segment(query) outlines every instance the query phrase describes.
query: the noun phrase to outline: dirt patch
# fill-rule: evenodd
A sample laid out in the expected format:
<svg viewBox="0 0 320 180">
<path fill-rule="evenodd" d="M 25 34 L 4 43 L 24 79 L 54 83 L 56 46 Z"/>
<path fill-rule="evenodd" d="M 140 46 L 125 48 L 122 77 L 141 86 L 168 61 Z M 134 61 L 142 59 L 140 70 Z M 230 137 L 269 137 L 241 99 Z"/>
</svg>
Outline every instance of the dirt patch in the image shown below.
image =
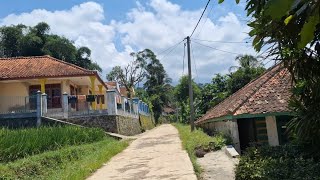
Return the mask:
<svg viewBox="0 0 320 180">
<path fill-rule="evenodd" d="M 218 151 L 210 152 L 204 155 L 204 157 L 202 158 L 197 159 L 197 161 L 203 169 L 202 178 L 205 180 L 234 180 L 235 178 L 234 170 L 235 166 L 238 162 L 238 159 L 232 159 L 227 156 L 222 149 Z"/>
</svg>

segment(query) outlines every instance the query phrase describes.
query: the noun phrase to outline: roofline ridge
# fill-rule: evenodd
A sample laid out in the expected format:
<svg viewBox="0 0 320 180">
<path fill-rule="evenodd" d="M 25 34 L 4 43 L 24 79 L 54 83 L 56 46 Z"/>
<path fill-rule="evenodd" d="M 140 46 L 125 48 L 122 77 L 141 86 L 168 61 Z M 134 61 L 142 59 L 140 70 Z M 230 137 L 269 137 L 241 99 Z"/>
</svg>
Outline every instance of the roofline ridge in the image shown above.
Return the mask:
<svg viewBox="0 0 320 180">
<path fill-rule="evenodd" d="M 218 106 L 229 99 L 234 96 L 236 96 L 236 94 L 246 87 L 250 85 L 250 84 L 254 82 L 270 71 L 278 66 L 279 66 L 283 63 L 279 63 L 269 68 L 263 73 L 259 76 L 238 90 L 222 101 L 210 109 L 205 113 L 206 114 L 211 111 L 216 107 Z M 231 113 L 233 114 L 239 107 L 237 108 Z M 203 116 L 196 121 L 196 122 L 202 118 L 202 117 L 206 116 L 204 114 Z M 275 73 L 271 76 L 273 77 L 276 73 Z M 260 87 L 264 84 L 264 82 L 263 84 L 262 82 Z M 268 78 L 268 81 L 270 78 L 272 77 Z M 246 101 L 248 98 L 245 100 Z M 226 114 L 229 115 L 231 114 Z M 255 90 L 254 92 L 256 92 Z"/>
<path fill-rule="evenodd" d="M 44 55 L 42 56 L 21 56 L 7 57 L 1 57 L 0 60 L 4 60 L 17 59 L 15 60 L 24 59 L 39 58 L 43 58 L 47 56 L 48 55 Z"/>
<path fill-rule="evenodd" d="M 56 58 L 49 55 L 45 55 L 42 57 L 47 57 L 58 62 L 65 63 L 63 64 L 69 65 L 78 69 L 85 71 L 92 72 L 97 72 L 94 70 L 89 70 L 76 65 L 62 60 Z"/>
</svg>

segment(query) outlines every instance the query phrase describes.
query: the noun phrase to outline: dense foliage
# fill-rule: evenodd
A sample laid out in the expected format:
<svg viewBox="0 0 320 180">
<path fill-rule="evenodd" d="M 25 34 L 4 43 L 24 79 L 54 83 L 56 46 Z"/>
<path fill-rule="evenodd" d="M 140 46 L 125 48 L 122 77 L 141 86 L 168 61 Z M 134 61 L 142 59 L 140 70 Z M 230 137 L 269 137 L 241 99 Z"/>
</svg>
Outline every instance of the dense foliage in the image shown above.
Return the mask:
<svg viewBox="0 0 320 180">
<path fill-rule="evenodd" d="M 105 163 L 109 160 L 115 155 L 120 152 L 128 146 L 128 141 L 118 141 L 110 137 L 106 137 L 101 141 L 82 145 L 65 147 L 58 150 L 53 151 L 49 151 L 36 155 L 17 160 L 13 162 L 5 163 L 0 163 L 0 179 L 63 179 L 67 180 L 72 179 L 84 179 L 90 175 L 94 171 L 99 168 Z"/>
<path fill-rule="evenodd" d="M 45 151 L 58 149 L 65 146 L 73 145 L 77 145 L 81 144 L 94 142 L 102 140 L 105 138 L 105 134 L 103 130 L 95 128 L 84 128 L 69 126 L 64 126 L 62 127 L 46 127 L 26 129 L 12 130 L 4 129 L 0 129 L 0 162 L 6 162 L 14 160 L 32 155 L 41 153 Z"/>
<path fill-rule="evenodd" d="M 236 169 L 236 180 L 259 180 L 266 179 L 271 180 L 286 179 L 295 180 L 308 179 L 313 180 L 320 179 L 320 162 L 313 159 L 303 154 L 303 150 L 296 146 L 288 145 L 283 146 L 273 147 L 266 146 L 257 148 L 253 147 L 249 148 L 245 154 L 241 156 L 240 161 Z"/>
<path fill-rule="evenodd" d="M 51 56 L 79 66 L 87 69 L 94 70 L 102 71 L 101 67 L 96 63 L 91 60 L 91 51 L 88 47 L 84 47 L 76 48 L 72 41 L 69 40 L 64 37 L 52 34 L 49 34 L 50 28 L 48 24 L 42 22 L 33 27 L 29 27 L 21 24 L 17 25 L 7 26 L 0 27 L 0 57 L 34 56 L 49 55 Z"/>
</svg>

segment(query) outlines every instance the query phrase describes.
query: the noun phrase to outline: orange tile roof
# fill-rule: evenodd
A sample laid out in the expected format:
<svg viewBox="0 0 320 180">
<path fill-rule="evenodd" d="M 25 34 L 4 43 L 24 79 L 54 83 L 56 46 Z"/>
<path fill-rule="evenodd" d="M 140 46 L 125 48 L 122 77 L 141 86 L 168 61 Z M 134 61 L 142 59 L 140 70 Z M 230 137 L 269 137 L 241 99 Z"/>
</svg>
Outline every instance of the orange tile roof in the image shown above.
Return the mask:
<svg viewBox="0 0 320 180">
<path fill-rule="evenodd" d="M 273 67 L 256 79 L 252 81 L 245 86 L 211 109 L 202 117 L 195 122 L 198 124 L 203 123 L 209 120 L 214 119 L 228 115 L 235 116 L 243 114 L 260 114 L 269 113 L 290 112 L 288 106 L 288 102 L 290 98 L 291 94 L 290 90 L 292 86 L 291 76 L 288 70 L 284 68 L 282 64 L 280 64 Z"/>
<path fill-rule="evenodd" d="M 9 58 L 0 58 L 0 80 L 13 80 L 22 79 L 45 78 L 64 77 L 85 76 L 93 76 L 91 75 L 97 76 L 98 80 L 104 84 L 102 80 L 96 71 L 88 70 L 80 67 L 52 57 L 47 55 L 45 56 L 17 57 Z"/>
</svg>

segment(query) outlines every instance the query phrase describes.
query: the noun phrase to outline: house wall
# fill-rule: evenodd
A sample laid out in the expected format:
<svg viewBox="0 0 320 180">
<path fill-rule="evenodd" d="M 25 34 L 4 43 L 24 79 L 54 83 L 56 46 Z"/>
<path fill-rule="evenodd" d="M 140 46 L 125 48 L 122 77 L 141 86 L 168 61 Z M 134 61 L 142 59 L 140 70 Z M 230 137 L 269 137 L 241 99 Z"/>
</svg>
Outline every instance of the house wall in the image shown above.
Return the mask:
<svg viewBox="0 0 320 180">
<path fill-rule="evenodd" d="M 279 140 L 277 126 L 276 117 L 274 116 L 267 116 L 266 119 L 266 124 L 268 137 L 268 141 L 270 146 L 275 146 L 279 145 Z"/>
<path fill-rule="evenodd" d="M 29 87 L 27 83 L 18 82 L 12 83 L 1 83 L 0 81 L 0 113 L 3 112 L 14 111 L 22 108 L 23 110 L 26 103 L 26 101 L 29 101 L 25 97 L 29 95 L 29 91 L 28 87 Z"/>
<path fill-rule="evenodd" d="M 240 147 L 239 134 L 237 120 L 229 120 L 225 121 L 221 121 L 206 123 L 206 124 L 201 126 L 204 130 L 210 134 L 211 134 L 215 132 L 220 132 L 230 136 L 232 138 L 235 149 L 239 152 L 240 152 Z"/>
</svg>

